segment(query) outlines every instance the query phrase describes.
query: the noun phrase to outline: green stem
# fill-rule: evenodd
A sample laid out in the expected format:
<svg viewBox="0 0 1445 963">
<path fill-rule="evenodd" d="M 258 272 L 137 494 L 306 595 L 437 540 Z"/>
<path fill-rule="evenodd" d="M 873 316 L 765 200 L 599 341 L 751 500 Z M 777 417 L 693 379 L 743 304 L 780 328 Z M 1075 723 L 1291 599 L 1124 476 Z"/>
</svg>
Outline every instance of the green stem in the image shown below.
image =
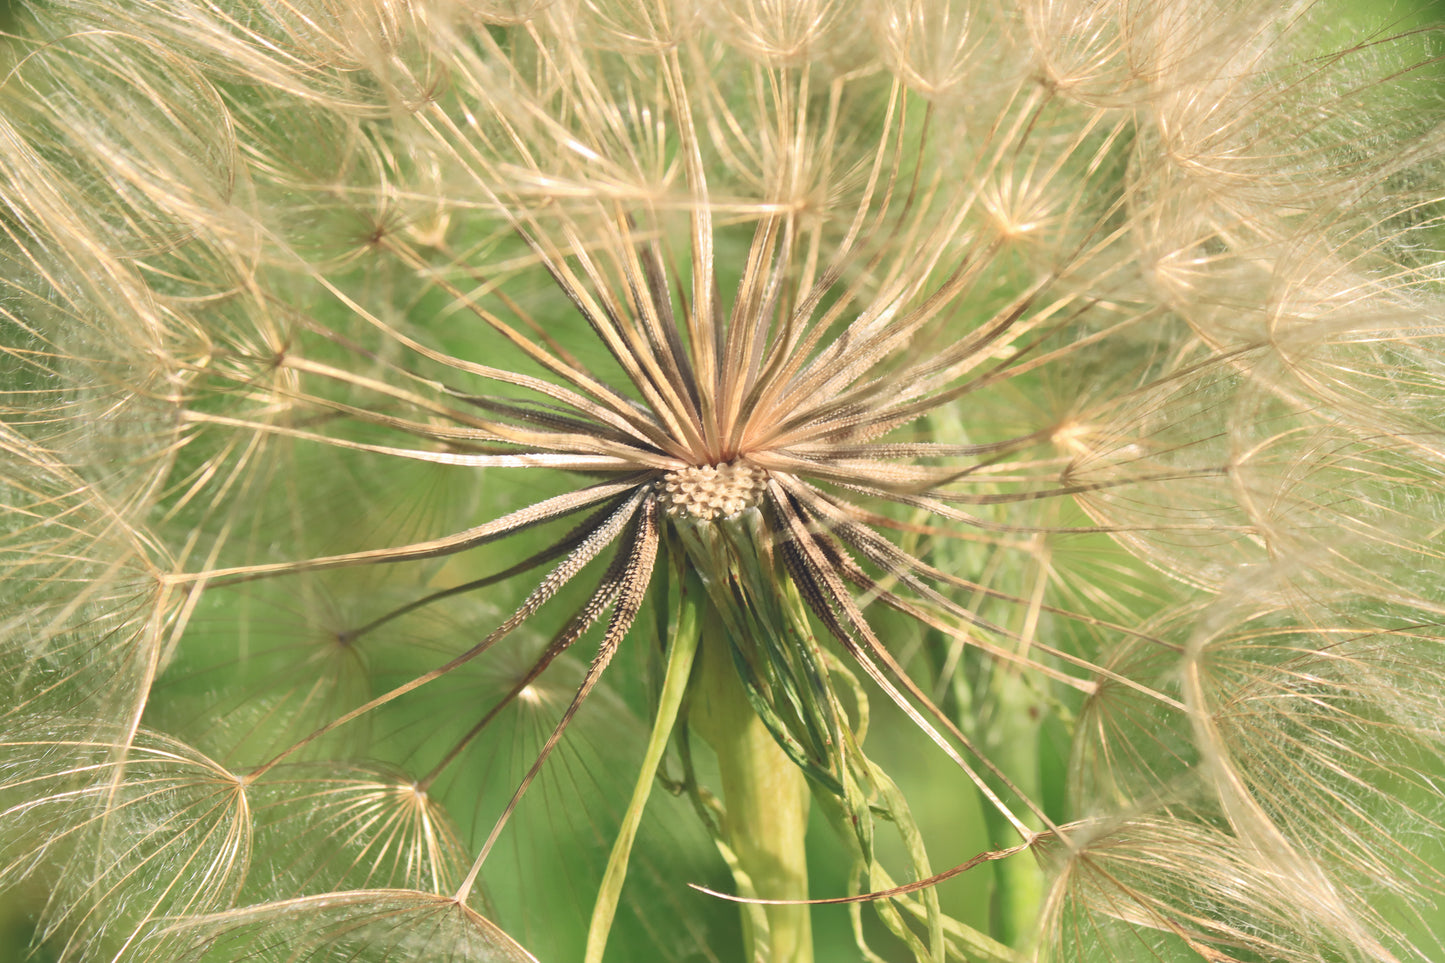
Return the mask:
<svg viewBox="0 0 1445 963">
<path fill-rule="evenodd" d="M 808 899 L 805 837 L 810 797 L 806 779 L 782 750 L 750 704 L 732 658 L 731 644 L 721 630 L 721 619 L 714 613 L 704 621 L 701 653 L 694 670 L 688 724 L 712 746 L 719 763 L 726 816 L 722 832 L 758 899 Z M 757 933 L 756 914 L 743 912 L 748 958 L 753 963 L 811 963 L 813 956 L 809 905 L 777 905 L 763 907 L 768 932 Z"/>
<path fill-rule="evenodd" d="M 993 712 L 989 720 L 985 741 L 991 756 L 1005 765 L 1019 790 L 1034 800 L 1041 799 L 1038 724 L 1036 698 L 1017 672 L 1000 671 L 993 680 Z M 1044 877 L 1038 862 L 1027 854 L 1021 854 L 994 863 L 995 883 L 992 905 L 993 932 L 1001 942 L 1017 948 L 1024 945 L 1033 936 L 1044 895 Z M 1018 843 L 1017 831 L 993 806 L 985 805 L 983 810 L 992 848 L 1003 849 Z M 995 792 L 1007 792 L 1003 784 L 996 784 Z"/>
<path fill-rule="evenodd" d="M 673 622 L 668 661 L 653 728 L 631 800 L 616 838 L 593 911 L 584 963 L 600 963 L 615 914 L 637 830 L 660 764 L 673 730 L 680 705 L 686 692 L 699 639 L 699 602 L 703 593 L 700 585 L 692 584 L 683 587 L 678 618 Z"/>
</svg>

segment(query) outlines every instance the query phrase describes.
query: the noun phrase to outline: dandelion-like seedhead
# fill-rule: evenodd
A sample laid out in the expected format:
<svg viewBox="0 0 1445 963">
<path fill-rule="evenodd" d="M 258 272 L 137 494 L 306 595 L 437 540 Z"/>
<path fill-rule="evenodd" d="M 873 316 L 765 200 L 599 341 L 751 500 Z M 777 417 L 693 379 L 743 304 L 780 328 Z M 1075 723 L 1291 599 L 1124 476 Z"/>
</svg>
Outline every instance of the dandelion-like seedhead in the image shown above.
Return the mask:
<svg viewBox="0 0 1445 963">
<path fill-rule="evenodd" d="M 0 114 L 0 540 L 0 885 L 44 899 L 34 945 L 57 960 L 810 959 L 812 952 L 929 960 L 1430 960 L 1440 954 L 1442 661 L 1441 133 L 1427 33 L 1339 23 L 1316 4 L 734 0 L 361 3 L 49 3 L 10 38 Z M 885 893 L 842 909 L 767 905 L 727 906 L 686 883 L 779 901 Z M 810 884 L 802 841 L 810 800 L 820 819 L 808 842 L 846 867 Z M 926 833 L 938 795 L 955 838 Z"/>
</svg>

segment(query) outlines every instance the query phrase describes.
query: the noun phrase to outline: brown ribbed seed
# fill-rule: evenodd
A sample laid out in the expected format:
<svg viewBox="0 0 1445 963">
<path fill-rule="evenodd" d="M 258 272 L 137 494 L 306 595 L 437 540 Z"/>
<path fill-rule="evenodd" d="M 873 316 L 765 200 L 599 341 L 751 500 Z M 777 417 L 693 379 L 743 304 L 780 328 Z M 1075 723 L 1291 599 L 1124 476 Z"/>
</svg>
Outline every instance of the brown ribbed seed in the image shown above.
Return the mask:
<svg viewBox="0 0 1445 963">
<path fill-rule="evenodd" d="M 676 516 L 689 516 L 703 520 L 732 515 L 757 504 L 767 489 L 767 472 L 737 461 L 718 465 L 690 466 L 669 472 L 655 484 L 658 494 L 666 513 Z"/>
</svg>

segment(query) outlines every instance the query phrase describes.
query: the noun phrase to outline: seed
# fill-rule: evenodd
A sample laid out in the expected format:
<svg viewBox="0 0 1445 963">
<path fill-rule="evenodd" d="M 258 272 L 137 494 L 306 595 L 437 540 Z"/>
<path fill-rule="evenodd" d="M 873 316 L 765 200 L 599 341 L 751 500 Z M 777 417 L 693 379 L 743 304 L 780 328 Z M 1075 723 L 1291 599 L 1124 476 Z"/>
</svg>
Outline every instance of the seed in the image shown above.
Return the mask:
<svg viewBox="0 0 1445 963">
<path fill-rule="evenodd" d="M 690 516 L 704 520 L 733 515 L 757 504 L 766 491 L 768 473 L 743 462 L 736 461 L 717 465 L 690 466 L 667 473 L 656 486 L 667 514 Z"/>
</svg>

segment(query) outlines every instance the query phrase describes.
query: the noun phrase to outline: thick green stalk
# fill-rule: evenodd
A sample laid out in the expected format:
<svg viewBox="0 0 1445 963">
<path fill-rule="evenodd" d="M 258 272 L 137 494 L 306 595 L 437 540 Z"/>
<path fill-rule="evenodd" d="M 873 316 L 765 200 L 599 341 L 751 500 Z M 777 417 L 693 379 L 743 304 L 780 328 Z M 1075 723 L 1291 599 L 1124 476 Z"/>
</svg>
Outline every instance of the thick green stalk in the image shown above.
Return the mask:
<svg viewBox="0 0 1445 963">
<path fill-rule="evenodd" d="M 1039 759 L 1039 729 L 1036 720 L 1036 698 L 1018 673 L 1003 670 L 997 673 L 992 684 L 993 711 L 987 723 L 987 733 L 983 740 L 992 758 L 1004 764 L 1017 788 L 1034 800 L 1041 799 Z M 1004 943 L 1019 949 L 1034 935 L 1044 895 L 1044 877 L 1038 864 L 1029 854 L 1021 854 L 994 863 L 995 885 L 992 906 L 994 934 Z M 992 849 L 1002 849 L 1018 844 L 1017 830 L 993 807 L 985 805 L 983 810 Z M 1002 793 L 1008 791 L 1000 784 L 995 784 L 995 791 Z"/>
<path fill-rule="evenodd" d="M 688 724 L 712 746 L 719 764 L 726 817 L 722 832 L 758 899 L 807 899 L 808 891 L 805 838 L 810 797 L 806 778 L 785 754 L 751 706 L 732 660 L 731 648 L 715 612 L 704 624 L 701 652 L 695 664 Z M 743 913 L 749 959 L 755 963 L 812 963 L 811 908 L 805 905 L 765 906 L 767 934 L 758 933 L 752 921 L 756 914 Z"/>
</svg>

